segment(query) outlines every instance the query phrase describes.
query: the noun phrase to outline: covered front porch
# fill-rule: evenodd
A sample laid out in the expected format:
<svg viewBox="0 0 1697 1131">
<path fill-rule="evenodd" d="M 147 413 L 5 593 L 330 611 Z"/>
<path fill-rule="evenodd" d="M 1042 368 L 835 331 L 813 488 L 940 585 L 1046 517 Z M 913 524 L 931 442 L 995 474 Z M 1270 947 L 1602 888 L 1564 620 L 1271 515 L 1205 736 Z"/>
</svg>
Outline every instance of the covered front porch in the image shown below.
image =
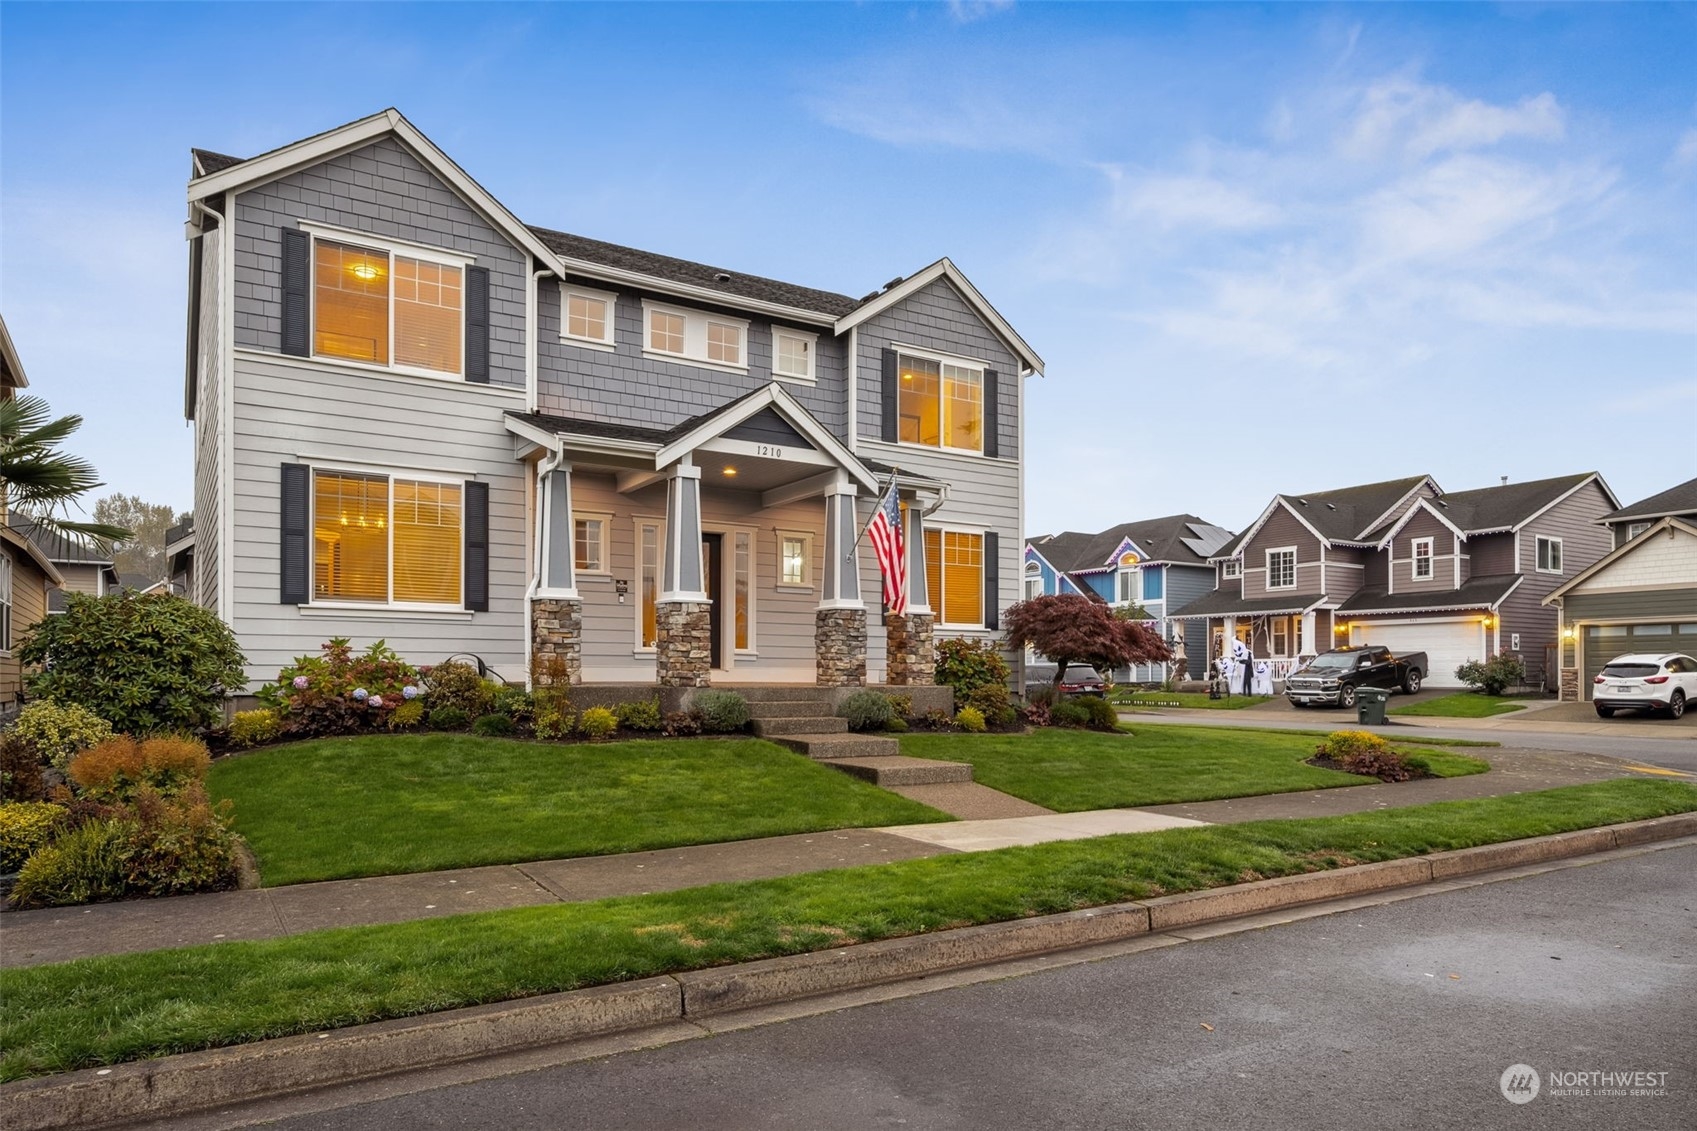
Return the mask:
<svg viewBox="0 0 1697 1131">
<path fill-rule="evenodd" d="M 876 681 L 901 686 L 930 684 L 935 670 L 923 517 L 940 499 L 941 484 L 858 459 L 775 383 L 665 431 L 532 414 L 509 414 L 507 426 L 531 472 L 530 641 L 533 679 L 589 684 L 635 683 L 666 688 L 775 684 L 853 687 Z M 893 475 L 903 507 L 909 606 L 905 615 L 868 618 L 883 596 L 874 556 L 857 545 L 864 523 Z"/>
<path fill-rule="evenodd" d="M 1172 615 L 1172 620 L 1205 622 L 1207 626 L 1207 662 L 1210 667 L 1228 653 L 1233 641 L 1242 641 L 1258 661 L 1267 661 L 1272 681 L 1277 685 L 1319 653 L 1334 647 L 1332 610 L 1320 607 L 1321 596 L 1249 600 L 1211 594 Z"/>
</svg>

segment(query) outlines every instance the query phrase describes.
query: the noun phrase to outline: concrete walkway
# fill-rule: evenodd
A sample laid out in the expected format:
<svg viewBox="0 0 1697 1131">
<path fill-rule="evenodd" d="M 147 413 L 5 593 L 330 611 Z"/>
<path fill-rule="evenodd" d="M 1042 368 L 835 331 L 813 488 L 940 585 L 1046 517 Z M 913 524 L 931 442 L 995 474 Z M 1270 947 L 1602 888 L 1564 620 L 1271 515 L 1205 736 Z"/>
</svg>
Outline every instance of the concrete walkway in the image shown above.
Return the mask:
<svg viewBox="0 0 1697 1131">
<path fill-rule="evenodd" d="M 950 800 L 983 803 L 986 819 L 875 829 L 852 829 L 598 857 L 548 861 L 0 914 L 0 969 L 240 939 L 273 938 L 329 928 L 412 921 L 476 912 L 678 890 L 721 882 L 763 879 L 953 853 L 1211 823 L 1326 816 L 1464 797 L 1481 797 L 1604 780 L 1633 773 L 1631 764 L 1600 756 L 1500 748 L 1481 752 L 1495 767 L 1487 774 L 1389 785 L 1371 785 L 1167 806 L 1057 814 L 1020 801 L 1033 814 L 1014 817 L 1001 812 L 1012 799 L 989 790 Z"/>
</svg>

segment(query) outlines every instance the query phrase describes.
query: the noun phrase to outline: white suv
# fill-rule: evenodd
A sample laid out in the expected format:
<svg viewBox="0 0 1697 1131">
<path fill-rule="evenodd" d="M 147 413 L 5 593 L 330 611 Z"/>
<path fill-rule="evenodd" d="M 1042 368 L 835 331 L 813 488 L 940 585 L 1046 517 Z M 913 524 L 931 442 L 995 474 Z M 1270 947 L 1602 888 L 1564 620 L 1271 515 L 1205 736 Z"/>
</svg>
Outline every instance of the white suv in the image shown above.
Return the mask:
<svg viewBox="0 0 1697 1131">
<path fill-rule="evenodd" d="M 1616 657 L 1608 663 L 1594 680 L 1593 701 L 1598 715 L 1607 719 L 1623 709 L 1661 710 L 1676 720 L 1684 714 L 1687 704 L 1697 696 L 1697 660 L 1682 654 L 1629 654 Z"/>
</svg>

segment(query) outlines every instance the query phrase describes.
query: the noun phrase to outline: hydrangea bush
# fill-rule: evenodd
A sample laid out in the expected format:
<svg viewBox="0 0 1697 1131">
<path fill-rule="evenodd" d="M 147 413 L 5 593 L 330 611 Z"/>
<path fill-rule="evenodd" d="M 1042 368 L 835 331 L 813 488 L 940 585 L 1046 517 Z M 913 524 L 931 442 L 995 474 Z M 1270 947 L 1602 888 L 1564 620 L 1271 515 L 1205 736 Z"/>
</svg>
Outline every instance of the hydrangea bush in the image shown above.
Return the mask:
<svg viewBox="0 0 1697 1131">
<path fill-rule="evenodd" d="M 260 700 L 279 712 L 285 733 L 295 737 L 335 734 L 388 725 L 386 714 L 401 704 L 417 698 L 424 692 L 420 673 L 380 640 L 356 654 L 347 638 L 335 638 L 323 645 L 319 656 L 302 656 L 279 673 L 277 683 L 261 689 Z"/>
</svg>

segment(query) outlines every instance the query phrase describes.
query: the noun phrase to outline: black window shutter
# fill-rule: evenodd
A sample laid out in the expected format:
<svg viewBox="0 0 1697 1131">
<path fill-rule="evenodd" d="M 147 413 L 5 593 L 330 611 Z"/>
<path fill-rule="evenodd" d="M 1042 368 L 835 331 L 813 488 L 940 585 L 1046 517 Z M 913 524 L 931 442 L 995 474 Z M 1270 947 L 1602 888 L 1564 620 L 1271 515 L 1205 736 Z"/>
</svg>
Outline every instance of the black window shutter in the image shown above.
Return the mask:
<svg viewBox="0 0 1697 1131">
<path fill-rule="evenodd" d="M 881 421 L 881 440 L 887 443 L 896 443 L 899 439 L 899 396 L 898 357 L 896 349 L 885 348 L 882 352 Z"/>
<path fill-rule="evenodd" d="M 281 233 L 282 263 L 282 303 L 281 350 L 282 354 L 305 357 L 310 355 L 310 320 L 311 238 L 306 232 L 293 228 L 282 228 Z"/>
<path fill-rule="evenodd" d="M 482 612 L 489 611 L 489 566 L 488 537 L 489 504 L 488 483 L 479 481 L 466 481 L 464 485 L 464 603 L 467 610 Z"/>
<path fill-rule="evenodd" d="M 310 469 L 304 464 L 282 464 L 281 469 L 280 522 L 280 603 L 297 605 L 309 603 L 311 570 L 310 555 Z"/>
<path fill-rule="evenodd" d="M 998 371 L 986 368 L 983 375 L 983 454 L 987 457 L 995 458 L 999 456 L 999 428 Z"/>
<path fill-rule="evenodd" d="M 984 606 L 983 621 L 986 629 L 999 630 L 999 538 L 997 532 L 987 531 L 984 535 Z"/>
<path fill-rule="evenodd" d="M 490 380 L 490 273 L 487 267 L 470 266 L 466 268 L 465 303 L 466 337 L 465 379 L 469 382 L 488 384 Z"/>
</svg>

